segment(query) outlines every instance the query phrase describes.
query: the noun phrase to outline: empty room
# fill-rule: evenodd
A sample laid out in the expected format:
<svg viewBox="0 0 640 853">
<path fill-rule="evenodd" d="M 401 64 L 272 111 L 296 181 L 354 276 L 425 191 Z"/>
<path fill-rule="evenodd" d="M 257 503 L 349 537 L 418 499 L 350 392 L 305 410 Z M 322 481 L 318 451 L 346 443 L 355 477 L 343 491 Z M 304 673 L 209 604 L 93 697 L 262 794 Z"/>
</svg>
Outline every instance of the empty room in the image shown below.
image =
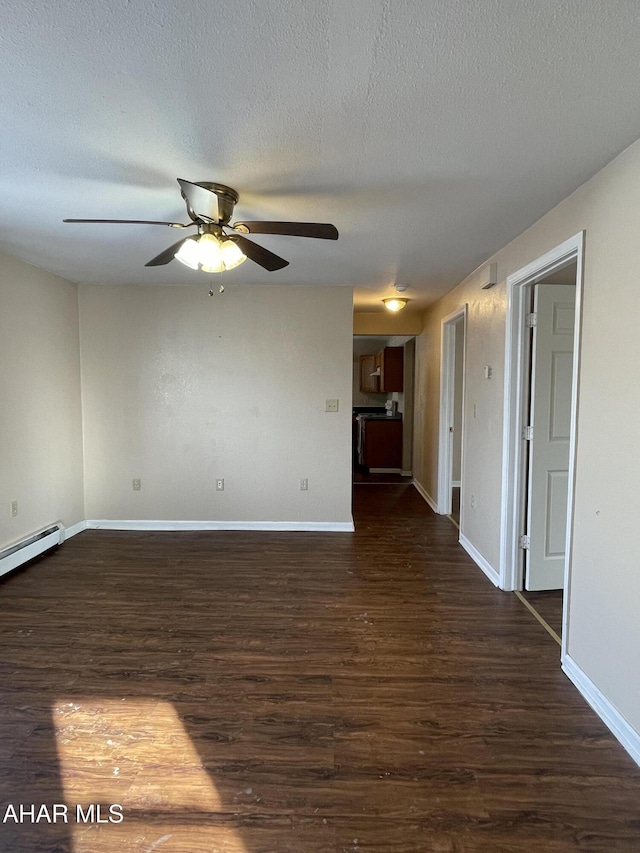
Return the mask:
<svg viewBox="0 0 640 853">
<path fill-rule="evenodd" d="M 0 195 L 0 853 L 603 853 L 640 850 L 640 555 L 634 532 L 640 497 L 636 308 L 640 309 L 640 122 L 637 3 L 571 0 L 399 0 L 238 1 L 234 3 L 7 0 L 0 13 L 2 191 Z"/>
</svg>

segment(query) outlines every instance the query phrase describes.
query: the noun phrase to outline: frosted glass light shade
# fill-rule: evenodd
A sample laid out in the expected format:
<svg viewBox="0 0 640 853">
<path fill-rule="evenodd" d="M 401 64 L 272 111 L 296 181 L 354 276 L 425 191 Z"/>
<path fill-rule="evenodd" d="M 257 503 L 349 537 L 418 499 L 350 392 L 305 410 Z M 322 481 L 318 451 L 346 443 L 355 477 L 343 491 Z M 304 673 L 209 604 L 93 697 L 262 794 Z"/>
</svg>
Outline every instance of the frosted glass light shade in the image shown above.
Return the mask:
<svg viewBox="0 0 640 853">
<path fill-rule="evenodd" d="M 232 269 L 238 266 L 246 260 L 246 256 L 242 252 L 238 246 L 232 240 L 227 240 L 222 243 L 221 249 L 222 259 L 226 270 Z"/>
<path fill-rule="evenodd" d="M 407 299 L 390 298 L 382 300 L 386 308 L 390 311 L 396 313 L 401 310 L 405 307 L 407 303 Z"/>
<path fill-rule="evenodd" d="M 199 258 L 202 270 L 206 272 L 220 272 L 225 268 L 222 257 L 220 244 L 218 240 L 214 235 L 208 234 L 204 234 L 200 237 L 198 245 L 200 254 Z"/>
<path fill-rule="evenodd" d="M 196 270 L 200 269 L 205 272 L 212 273 L 235 268 L 245 261 L 246 257 L 236 244 L 228 239 L 221 243 L 215 235 L 206 233 L 198 237 L 190 238 L 184 241 L 174 257 L 182 263 L 191 268 Z"/>
<path fill-rule="evenodd" d="M 199 250 L 198 241 L 194 238 L 189 238 L 183 242 L 178 252 L 174 255 L 175 259 L 187 266 L 197 271 L 199 264 Z"/>
</svg>

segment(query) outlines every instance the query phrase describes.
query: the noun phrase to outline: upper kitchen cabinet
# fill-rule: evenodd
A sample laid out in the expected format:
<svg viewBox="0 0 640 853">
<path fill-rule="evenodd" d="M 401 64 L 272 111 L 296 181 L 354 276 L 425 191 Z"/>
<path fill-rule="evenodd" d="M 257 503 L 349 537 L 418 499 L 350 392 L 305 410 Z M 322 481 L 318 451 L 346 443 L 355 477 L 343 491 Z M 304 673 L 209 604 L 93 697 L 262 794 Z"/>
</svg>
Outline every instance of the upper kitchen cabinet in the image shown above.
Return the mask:
<svg viewBox="0 0 640 853">
<path fill-rule="evenodd" d="M 397 347 L 386 347 L 376 355 L 376 362 L 377 366 L 376 371 L 379 370 L 379 390 L 384 393 L 391 392 L 399 392 L 403 391 L 403 377 L 404 347 L 401 346 Z"/>
<path fill-rule="evenodd" d="M 360 391 L 364 393 L 378 393 L 380 389 L 379 384 L 379 373 L 376 372 L 376 355 L 372 354 L 360 355 Z"/>
<path fill-rule="evenodd" d="M 364 393 L 385 393 L 403 390 L 403 371 L 404 349 L 401 345 L 400 347 L 386 347 L 377 353 L 360 356 L 360 391 Z"/>
</svg>

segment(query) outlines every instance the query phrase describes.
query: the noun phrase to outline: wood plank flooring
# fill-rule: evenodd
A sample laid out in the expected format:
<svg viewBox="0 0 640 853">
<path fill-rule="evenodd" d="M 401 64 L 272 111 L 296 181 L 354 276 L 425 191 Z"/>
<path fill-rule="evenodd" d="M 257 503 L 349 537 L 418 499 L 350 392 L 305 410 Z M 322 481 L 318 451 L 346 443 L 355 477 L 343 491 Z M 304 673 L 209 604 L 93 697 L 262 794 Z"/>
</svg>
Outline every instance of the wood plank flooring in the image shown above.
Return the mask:
<svg viewBox="0 0 640 853">
<path fill-rule="evenodd" d="M 558 636 L 562 636 L 563 590 L 533 591 L 522 590 L 522 595 L 526 600 L 538 613 L 556 633 Z"/>
<path fill-rule="evenodd" d="M 353 471 L 353 485 L 368 485 L 372 484 L 376 485 L 403 484 L 407 485 L 412 483 L 412 477 L 403 475 L 396 473 L 373 473 L 363 467 L 359 467 Z"/>
<path fill-rule="evenodd" d="M 8 853 L 380 853 L 508 853 L 640 850 L 640 771 L 560 671 L 558 647 L 515 597 L 495 589 L 457 544 L 457 531 L 448 519 L 435 516 L 411 485 L 370 486 L 354 489 L 355 534 L 205 532 L 187 533 L 83 532 L 54 553 L 0 583 L 0 821 L 9 804 L 67 804 L 69 823 L 0 822 L 0 851 Z M 100 804 L 103 823 L 76 821 L 76 805 Z M 109 805 L 122 804 L 123 821 L 108 823 Z"/>
<path fill-rule="evenodd" d="M 460 511 L 461 489 L 460 487 L 452 487 L 452 506 L 451 517 L 459 529 L 460 523 Z"/>
</svg>

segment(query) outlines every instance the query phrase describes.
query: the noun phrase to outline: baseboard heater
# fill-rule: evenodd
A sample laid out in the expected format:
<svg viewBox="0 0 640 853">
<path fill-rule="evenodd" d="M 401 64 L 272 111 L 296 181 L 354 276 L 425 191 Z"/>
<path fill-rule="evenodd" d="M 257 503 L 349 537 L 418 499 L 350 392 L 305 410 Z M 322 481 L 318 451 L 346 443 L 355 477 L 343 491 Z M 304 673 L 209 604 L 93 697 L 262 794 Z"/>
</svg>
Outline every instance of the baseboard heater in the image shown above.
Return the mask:
<svg viewBox="0 0 640 853">
<path fill-rule="evenodd" d="M 64 541 L 64 529 L 62 525 L 56 524 L 5 549 L 0 552 L 0 576 L 18 567 L 60 544 Z"/>
</svg>

